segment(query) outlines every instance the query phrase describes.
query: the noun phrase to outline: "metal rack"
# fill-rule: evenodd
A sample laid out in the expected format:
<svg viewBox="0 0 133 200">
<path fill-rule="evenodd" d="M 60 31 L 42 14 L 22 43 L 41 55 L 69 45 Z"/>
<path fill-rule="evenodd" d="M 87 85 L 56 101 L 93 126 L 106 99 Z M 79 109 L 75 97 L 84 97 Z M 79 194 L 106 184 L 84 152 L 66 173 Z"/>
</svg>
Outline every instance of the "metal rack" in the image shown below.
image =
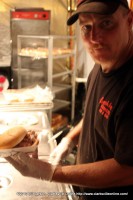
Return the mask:
<svg viewBox="0 0 133 200">
<path fill-rule="evenodd" d="M 54 112 L 62 108 L 67 106 L 71 106 L 71 120 L 75 119 L 74 118 L 75 104 L 75 84 L 76 54 L 76 37 L 74 36 L 58 36 L 52 35 L 46 36 L 18 35 L 17 38 L 17 42 L 18 62 L 18 67 L 17 71 L 18 81 L 18 88 L 22 88 L 22 69 L 23 71 L 22 62 L 22 58 L 31 58 L 35 60 L 37 59 L 40 60 L 45 59 L 46 62 L 44 67 L 47 68 L 47 84 L 52 90 L 55 95 L 53 112 Z M 23 42 L 28 39 L 32 40 L 33 38 L 33 41 L 37 39 L 42 40 L 42 44 L 43 43 L 45 48 L 47 48 L 49 54 L 45 55 L 33 55 L 21 54 L 21 50 L 23 47 Z M 71 62 L 70 60 L 73 59 L 73 66 L 69 66 L 68 69 L 64 68 L 64 71 L 58 73 L 54 73 L 54 60 L 58 60 L 56 59 L 67 59 Z M 54 48 L 55 48 L 55 44 L 58 40 L 68 46 L 69 46 L 70 42 L 73 42 L 73 47 L 71 48 L 71 52 L 68 52 L 60 54 L 53 54 Z M 56 98 L 56 95 L 64 91 L 69 91 L 67 90 L 71 90 L 71 100 L 67 100 L 59 99 Z M 66 76 L 70 77 L 70 83 L 68 84 L 56 84 L 54 80 L 58 78 L 59 79 Z M 29 70 L 30 66 L 29 67 L 27 70 Z"/>
</svg>

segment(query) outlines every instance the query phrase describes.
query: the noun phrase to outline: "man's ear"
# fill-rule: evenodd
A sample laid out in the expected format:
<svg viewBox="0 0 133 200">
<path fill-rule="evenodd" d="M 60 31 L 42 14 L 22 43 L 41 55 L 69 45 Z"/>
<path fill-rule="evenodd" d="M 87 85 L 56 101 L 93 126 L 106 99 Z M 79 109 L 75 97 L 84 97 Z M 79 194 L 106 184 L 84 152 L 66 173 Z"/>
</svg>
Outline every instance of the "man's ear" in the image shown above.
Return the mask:
<svg viewBox="0 0 133 200">
<path fill-rule="evenodd" d="M 133 27 L 133 11 L 131 9 L 128 14 L 128 24 L 130 31 Z"/>
</svg>

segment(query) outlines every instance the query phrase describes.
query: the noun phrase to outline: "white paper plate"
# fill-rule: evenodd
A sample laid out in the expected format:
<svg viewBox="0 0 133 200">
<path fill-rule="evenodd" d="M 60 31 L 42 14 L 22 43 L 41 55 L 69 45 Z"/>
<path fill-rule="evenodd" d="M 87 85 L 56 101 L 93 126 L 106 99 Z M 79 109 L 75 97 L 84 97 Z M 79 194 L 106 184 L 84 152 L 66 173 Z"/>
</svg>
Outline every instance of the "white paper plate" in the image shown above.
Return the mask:
<svg viewBox="0 0 133 200">
<path fill-rule="evenodd" d="M 15 148 L 9 149 L 1 149 L 0 152 L 0 157 L 4 157 L 2 158 L 14 155 L 17 153 L 22 152 L 27 153 L 31 153 L 35 152 L 36 148 L 37 150 L 38 143 L 38 139 L 32 146 L 22 147 Z"/>
</svg>

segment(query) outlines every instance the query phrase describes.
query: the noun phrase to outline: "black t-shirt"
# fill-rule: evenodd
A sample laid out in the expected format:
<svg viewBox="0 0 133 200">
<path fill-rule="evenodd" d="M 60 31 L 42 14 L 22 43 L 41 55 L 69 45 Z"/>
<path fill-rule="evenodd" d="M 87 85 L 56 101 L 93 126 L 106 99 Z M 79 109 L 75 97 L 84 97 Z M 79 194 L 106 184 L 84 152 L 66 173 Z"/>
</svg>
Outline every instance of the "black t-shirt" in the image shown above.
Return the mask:
<svg viewBox="0 0 133 200">
<path fill-rule="evenodd" d="M 111 158 L 115 158 L 119 163 L 128 165 L 133 166 L 133 58 L 126 63 L 117 70 L 113 71 L 109 73 L 103 73 L 100 67 L 98 73 L 98 74 L 91 93 L 90 97 L 86 96 L 86 100 L 83 127 L 79 142 L 77 158 L 77 164 L 90 163 Z M 89 79 L 92 78 L 90 74 Z M 89 86 L 89 80 L 88 82 L 88 88 Z"/>
</svg>

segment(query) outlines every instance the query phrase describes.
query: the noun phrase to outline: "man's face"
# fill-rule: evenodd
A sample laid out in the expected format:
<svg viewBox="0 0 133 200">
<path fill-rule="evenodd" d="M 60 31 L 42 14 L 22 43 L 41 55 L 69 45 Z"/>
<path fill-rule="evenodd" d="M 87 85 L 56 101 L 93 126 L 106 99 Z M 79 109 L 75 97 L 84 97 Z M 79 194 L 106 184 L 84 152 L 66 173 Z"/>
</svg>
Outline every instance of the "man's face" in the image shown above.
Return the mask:
<svg viewBox="0 0 133 200">
<path fill-rule="evenodd" d="M 124 14 L 121 10 L 120 8 L 112 15 L 108 15 L 86 14 L 85 13 L 79 15 L 79 21 L 81 32 L 82 38 L 86 47 L 87 51 L 88 51 L 94 60 L 96 62 L 101 64 L 111 64 L 112 66 L 120 60 L 118 59 L 122 59 L 121 55 L 122 56 L 125 50 L 129 44 L 129 30 L 130 30 L 129 26 L 128 13 Z"/>
</svg>

